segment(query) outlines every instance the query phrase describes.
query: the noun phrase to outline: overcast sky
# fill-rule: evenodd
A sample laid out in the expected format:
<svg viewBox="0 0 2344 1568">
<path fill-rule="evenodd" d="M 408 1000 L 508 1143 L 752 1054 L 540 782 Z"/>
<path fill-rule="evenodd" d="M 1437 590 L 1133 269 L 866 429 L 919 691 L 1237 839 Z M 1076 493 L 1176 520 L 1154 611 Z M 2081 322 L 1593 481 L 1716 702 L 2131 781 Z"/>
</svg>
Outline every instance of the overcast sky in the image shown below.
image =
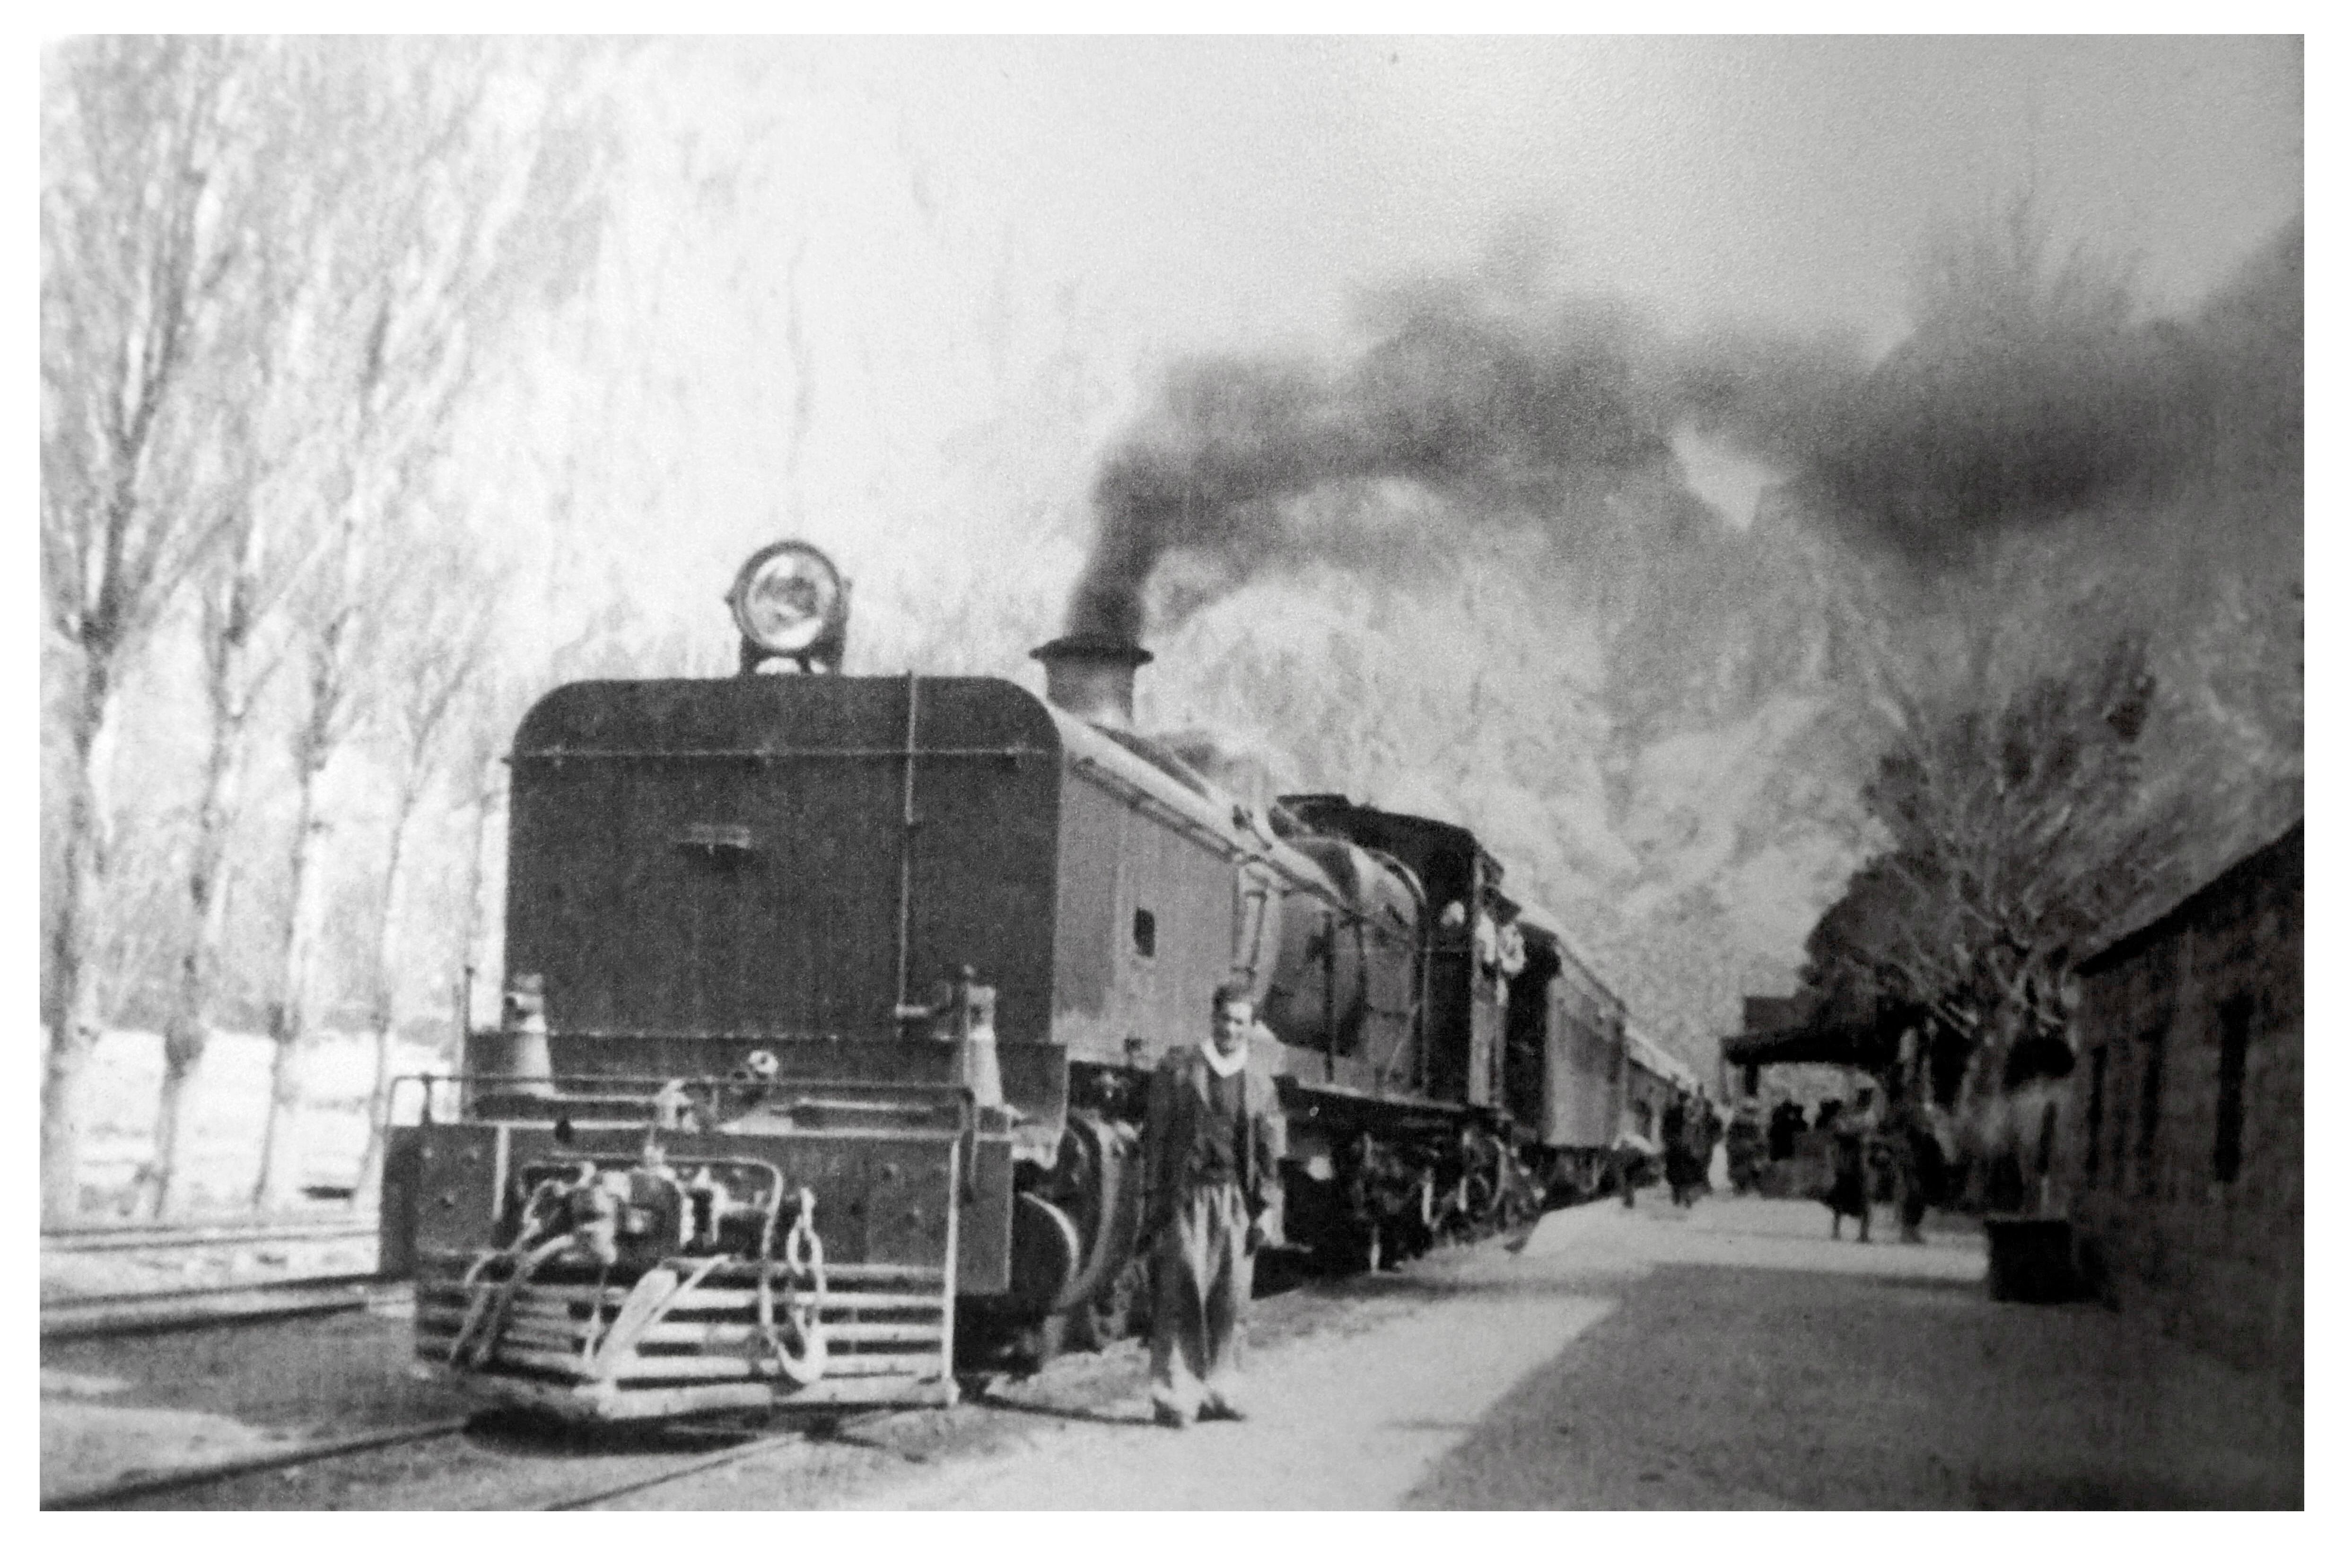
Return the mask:
<svg viewBox="0 0 2344 1568">
<path fill-rule="evenodd" d="M 604 399 L 662 385 L 682 389 L 672 405 L 604 408 L 585 486 L 624 514 L 604 521 L 618 552 L 656 538 L 662 566 L 629 569 L 636 587 L 702 616 L 706 578 L 774 530 L 795 525 L 850 549 L 927 548 L 921 508 L 958 432 L 994 418 L 1039 357 L 1070 348 L 1114 383 L 1094 427 L 1064 432 L 1076 448 L 1104 441 L 1167 357 L 1185 350 L 1329 347 L 1362 286 L 1544 247 L 1563 280 L 1626 293 L 1682 321 L 1723 314 L 1840 326 L 1883 349 L 1899 335 L 1906 266 L 1932 226 L 1974 220 L 2031 180 L 2055 233 L 2132 259 L 2152 305 L 2183 307 L 2221 278 L 2303 203 L 2301 52 L 2293 39 L 931 39 L 688 41 L 644 47 L 624 72 L 629 184 L 585 389 Z M 816 387 L 788 507 L 779 498 L 797 384 L 787 356 L 789 275 Z M 1035 451 L 1034 477 L 1078 508 L 1084 483 Z"/>
<path fill-rule="evenodd" d="M 1167 325 L 1246 340 L 1317 319 L 1348 285 L 1387 270 L 1458 263 L 1513 214 L 1543 214 L 1561 231 L 1571 270 L 1684 308 L 1737 305 L 1891 325 L 1898 306 L 1900 267 L 1927 223 L 1983 205 L 2034 175 L 2046 207 L 2082 233 L 2143 255 L 2146 282 L 2185 294 L 2221 273 L 2301 203 L 2299 50 L 2285 39 L 1510 39 L 900 42 L 835 50 L 894 85 L 961 187 L 1012 213 L 1040 252 L 1157 298 Z"/>
</svg>

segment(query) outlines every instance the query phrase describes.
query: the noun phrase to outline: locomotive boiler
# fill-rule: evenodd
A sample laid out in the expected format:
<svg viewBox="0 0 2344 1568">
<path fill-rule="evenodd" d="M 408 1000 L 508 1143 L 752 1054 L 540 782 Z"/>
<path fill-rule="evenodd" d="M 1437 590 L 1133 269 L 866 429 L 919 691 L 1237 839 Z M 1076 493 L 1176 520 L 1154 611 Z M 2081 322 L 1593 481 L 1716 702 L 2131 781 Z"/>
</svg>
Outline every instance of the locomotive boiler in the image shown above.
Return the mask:
<svg viewBox="0 0 2344 1568">
<path fill-rule="evenodd" d="M 1626 1015 L 1551 917 L 1505 890 L 1503 866 L 1465 828 L 1318 795 L 1250 799 L 1130 722 L 1137 647 L 1067 638 L 1041 648 L 1047 698 L 998 678 L 841 675 L 848 588 L 822 552 L 793 541 L 753 556 L 730 596 L 743 643 L 735 678 L 581 682 L 551 691 L 525 717 L 512 742 L 503 1020 L 472 1040 L 453 1118 L 394 1129 L 384 1189 L 385 1262 L 415 1274 L 419 1360 L 500 1401 L 588 1420 L 662 1419 L 708 1410 L 953 1402 L 962 1382 L 1127 1332 L 1145 1297 L 1138 1161 L 1147 1076 L 1165 1049 L 1201 1032 L 1212 988 L 1234 973 L 1252 988 L 1286 1121 L 1281 1243 L 1337 1264 L 1374 1266 L 1455 1235 L 1531 1216 L 1551 1192 L 1587 1189 L 1621 1119 Z"/>
</svg>

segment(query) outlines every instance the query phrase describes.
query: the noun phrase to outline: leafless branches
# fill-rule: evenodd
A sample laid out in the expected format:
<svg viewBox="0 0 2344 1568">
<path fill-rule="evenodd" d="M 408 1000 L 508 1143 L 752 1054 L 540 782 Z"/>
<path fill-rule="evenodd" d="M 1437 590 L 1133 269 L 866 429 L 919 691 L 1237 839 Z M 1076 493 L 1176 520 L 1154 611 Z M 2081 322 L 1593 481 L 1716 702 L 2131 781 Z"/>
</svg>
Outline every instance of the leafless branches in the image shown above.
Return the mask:
<svg viewBox="0 0 2344 1568">
<path fill-rule="evenodd" d="M 1894 733 L 1865 791 L 1866 805 L 1892 833 L 1894 846 L 1861 870 L 1809 937 L 1810 978 L 1827 988 L 1923 1008 L 1973 1046 L 2061 1035 L 2066 973 L 2170 874 L 2187 840 L 2179 801 L 2148 788 L 2139 742 L 2150 720 L 2157 689 L 2139 638 L 2120 637 L 2085 667 L 2031 678 L 1994 691 L 1985 653 L 1927 697 L 1883 670 Z"/>
<path fill-rule="evenodd" d="M 74 787 L 48 951 L 53 1001 L 44 1111 L 45 1199 L 53 1213 L 71 1207 L 71 1084 L 87 1050 L 94 920 L 104 895 L 110 723 L 125 668 L 183 604 L 200 675 L 205 740 L 200 800 L 190 825 L 177 982 L 168 1024 L 162 1163 L 168 1169 L 177 1098 L 208 1032 L 221 947 L 227 836 L 238 815 L 253 730 L 272 691 L 292 710 L 287 746 L 299 797 L 291 857 L 296 929 L 316 866 L 316 780 L 366 714 L 385 675 L 386 582 L 433 499 L 433 480 L 475 388 L 512 323 L 579 286 L 601 229 L 596 142 L 568 119 L 569 55 L 534 73 L 510 71 L 494 44 L 421 40 L 76 41 L 52 54 L 44 98 L 42 571 L 50 646 L 75 659 Z M 286 994 L 279 1011 L 298 1031 L 298 994 Z"/>
</svg>

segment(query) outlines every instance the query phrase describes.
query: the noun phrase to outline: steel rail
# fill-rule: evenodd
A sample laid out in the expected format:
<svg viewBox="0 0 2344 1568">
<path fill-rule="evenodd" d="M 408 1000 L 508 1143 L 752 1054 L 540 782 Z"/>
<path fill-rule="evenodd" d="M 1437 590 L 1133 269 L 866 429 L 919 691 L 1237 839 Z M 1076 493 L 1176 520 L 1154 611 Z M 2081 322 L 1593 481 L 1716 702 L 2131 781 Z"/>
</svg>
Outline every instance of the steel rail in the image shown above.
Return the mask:
<svg viewBox="0 0 2344 1568">
<path fill-rule="evenodd" d="M 536 1505 L 537 1512 L 574 1512 L 594 1508 L 604 1503 L 650 1490 L 686 1477 L 731 1466 L 758 1456 L 817 1441 L 832 1440 L 904 1412 L 891 1407 L 830 1423 L 821 1432 L 793 1430 L 745 1442 L 714 1454 L 702 1456 L 652 1474 Z"/>
<path fill-rule="evenodd" d="M 96 1510 L 295 1467 L 323 1459 L 420 1443 L 465 1432 L 479 1417 L 467 1415 L 268 1449 L 211 1463 L 146 1473 L 44 1497 L 39 1505 L 45 1511 Z M 825 1434 L 793 1430 L 754 1439 L 643 1475 L 531 1505 L 538 1512 L 579 1512 L 688 1477 L 853 1430 L 899 1412 L 885 1409 L 837 1423 Z M 511 1507 L 510 1500 L 480 1505 L 493 1512 Z"/>
<path fill-rule="evenodd" d="M 820 759 L 901 760 L 913 755 L 923 760 L 977 759 L 1021 762 L 1026 759 L 1045 759 L 1055 755 L 1046 749 L 1020 743 L 986 747 L 934 747 L 925 749 L 872 747 L 823 748 L 709 748 L 693 749 L 647 748 L 542 749 L 509 754 L 507 762 L 547 762 L 557 763 L 640 760 L 728 760 L 766 763 Z"/>
<path fill-rule="evenodd" d="M 41 1310 L 41 1339 L 61 1341 L 156 1333 L 343 1313 L 400 1299 L 411 1291 L 411 1285 L 369 1273 L 265 1281 L 159 1291 L 74 1297 L 45 1302 Z"/>
<path fill-rule="evenodd" d="M 45 1510 L 70 1511 L 96 1509 L 270 1471 L 286 1469 L 322 1458 L 421 1442 L 463 1431 L 473 1418 L 464 1416 L 313 1442 L 265 1451 L 216 1462 L 147 1474 L 43 1498 L 40 1506 Z"/>
<path fill-rule="evenodd" d="M 146 1250 L 174 1250 L 358 1239 L 379 1234 L 379 1225 L 371 1221 L 341 1219 L 294 1223 L 187 1227 L 158 1226 L 94 1226 L 42 1231 L 41 1245 L 46 1251 L 71 1252 Z"/>
</svg>

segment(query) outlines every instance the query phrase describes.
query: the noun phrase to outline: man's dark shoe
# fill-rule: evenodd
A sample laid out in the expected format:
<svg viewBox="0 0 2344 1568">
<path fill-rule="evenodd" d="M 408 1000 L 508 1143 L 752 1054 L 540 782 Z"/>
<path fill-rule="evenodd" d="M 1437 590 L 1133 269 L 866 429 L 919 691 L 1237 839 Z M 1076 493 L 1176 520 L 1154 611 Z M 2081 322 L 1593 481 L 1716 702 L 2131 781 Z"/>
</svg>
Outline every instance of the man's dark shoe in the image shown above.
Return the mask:
<svg viewBox="0 0 2344 1568">
<path fill-rule="evenodd" d="M 1226 1401 L 1214 1401 L 1201 1409 L 1199 1419 L 1240 1422 L 1247 1420 L 1247 1413 L 1243 1409 Z"/>
<path fill-rule="evenodd" d="M 1194 1418 L 1185 1412 L 1167 1406 L 1157 1406 L 1154 1412 L 1154 1420 L 1157 1425 L 1175 1430 L 1185 1430 L 1190 1426 Z"/>
</svg>

